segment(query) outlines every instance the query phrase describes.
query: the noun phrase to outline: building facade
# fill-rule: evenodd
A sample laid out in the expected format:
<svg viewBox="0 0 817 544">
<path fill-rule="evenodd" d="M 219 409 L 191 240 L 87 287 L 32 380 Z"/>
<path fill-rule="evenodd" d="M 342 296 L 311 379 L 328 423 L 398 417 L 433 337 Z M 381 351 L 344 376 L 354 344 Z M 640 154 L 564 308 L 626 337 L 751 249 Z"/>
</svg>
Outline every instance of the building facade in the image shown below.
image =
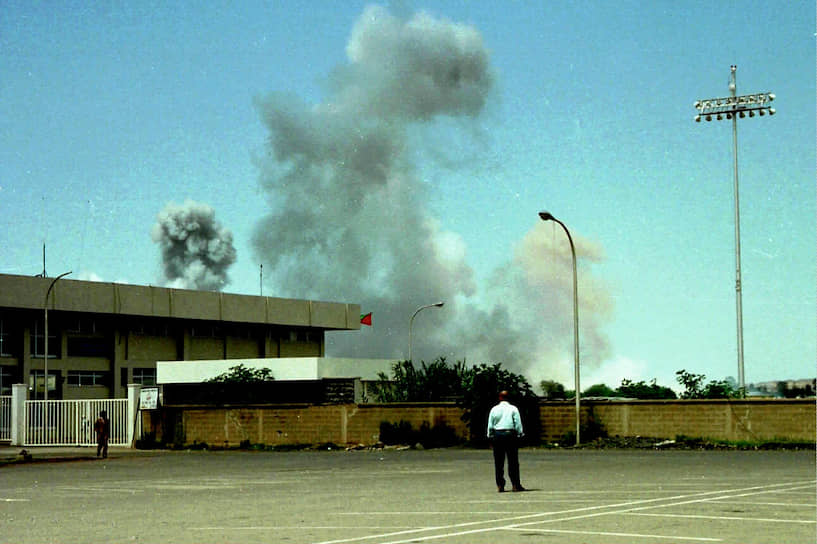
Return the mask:
<svg viewBox="0 0 817 544">
<path fill-rule="evenodd" d="M 44 397 L 45 366 L 48 366 L 48 399 L 127 398 L 127 383 L 155 385 L 157 361 L 195 361 L 206 360 L 323 357 L 325 353 L 325 332 L 329 330 L 360 330 L 360 305 L 108 283 L 0 274 L 0 395 L 10 394 L 12 383 L 28 384 L 30 400 Z M 48 354 L 44 357 L 47 336 Z"/>
</svg>

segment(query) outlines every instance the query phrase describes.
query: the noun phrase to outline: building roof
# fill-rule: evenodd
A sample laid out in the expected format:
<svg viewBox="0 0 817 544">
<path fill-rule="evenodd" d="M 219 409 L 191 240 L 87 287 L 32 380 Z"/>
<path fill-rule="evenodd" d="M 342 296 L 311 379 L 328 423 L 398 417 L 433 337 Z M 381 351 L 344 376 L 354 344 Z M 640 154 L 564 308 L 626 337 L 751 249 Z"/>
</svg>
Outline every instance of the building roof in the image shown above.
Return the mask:
<svg viewBox="0 0 817 544">
<path fill-rule="evenodd" d="M 360 330 L 360 305 L 355 304 L 245 295 L 114 283 L 94 282 L 63 278 L 54 284 L 48 302 L 48 310 L 141 317 L 155 317 L 319 328 L 331 330 Z M 54 278 L 0 274 L 0 308 L 11 308 L 35 310 L 44 308 L 46 294 Z"/>
</svg>

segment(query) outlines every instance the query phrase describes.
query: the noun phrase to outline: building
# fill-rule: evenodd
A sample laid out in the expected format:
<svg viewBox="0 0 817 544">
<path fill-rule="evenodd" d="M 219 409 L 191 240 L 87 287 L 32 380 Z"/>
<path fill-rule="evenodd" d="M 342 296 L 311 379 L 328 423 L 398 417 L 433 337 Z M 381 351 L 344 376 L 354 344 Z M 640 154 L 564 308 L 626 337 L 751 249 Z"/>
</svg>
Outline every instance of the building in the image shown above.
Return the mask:
<svg viewBox="0 0 817 544">
<path fill-rule="evenodd" d="M 47 327 L 48 398 L 55 399 L 126 398 L 128 383 L 152 385 L 157 384 L 157 361 L 251 360 L 286 357 L 294 366 L 299 358 L 322 358 L 325 354 L 325 332 L 333 330 L 360 330 L 360 305 L 119 284 L 0 274 L 0 395 L 9 395 L 13 383 L 29 384 L 29 399 L 40 399 L 44 397 L 45 343 Z"/>
</svg>

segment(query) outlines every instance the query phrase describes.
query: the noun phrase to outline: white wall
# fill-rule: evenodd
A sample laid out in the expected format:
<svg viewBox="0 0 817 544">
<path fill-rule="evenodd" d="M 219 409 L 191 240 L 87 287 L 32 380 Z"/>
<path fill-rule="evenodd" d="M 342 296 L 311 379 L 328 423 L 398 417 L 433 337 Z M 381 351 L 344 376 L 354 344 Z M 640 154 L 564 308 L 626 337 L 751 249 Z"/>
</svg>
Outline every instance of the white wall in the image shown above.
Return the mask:
<svg viewBox="0 0 817 544">
<path fill-rule="evenodd" d="M 376 380 L 378 372 L 383 372 L 390 377 L 393 364 L 398 360 L 378 359 L 301 357 L 297 358 L 278 358 L 180 361 L 157 361 L 157 384 L 176 383 L 200 383 L 229 371 L 231 367 L 242 365 L 250 369 L 269 368 L 275 380 L 287 381 L 300 380 L 315 380 L 323 378 L 359 378 L 363 380 Z"/>
</svg>

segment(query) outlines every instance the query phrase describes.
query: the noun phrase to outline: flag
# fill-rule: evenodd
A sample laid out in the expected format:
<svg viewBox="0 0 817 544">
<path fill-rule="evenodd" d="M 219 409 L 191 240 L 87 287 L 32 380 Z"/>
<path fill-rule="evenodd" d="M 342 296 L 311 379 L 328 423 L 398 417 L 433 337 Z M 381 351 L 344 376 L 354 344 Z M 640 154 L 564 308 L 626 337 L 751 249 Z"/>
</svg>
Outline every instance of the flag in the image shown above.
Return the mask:
<svg viewBox="0 0 817 544">
<path fill-rule="evenodd" d="M 366 314 L 361 314 L 360 319 L 360 323 L 363 325 L 372 326 L 372 313 L 370 312 Z"/>
</svg>

